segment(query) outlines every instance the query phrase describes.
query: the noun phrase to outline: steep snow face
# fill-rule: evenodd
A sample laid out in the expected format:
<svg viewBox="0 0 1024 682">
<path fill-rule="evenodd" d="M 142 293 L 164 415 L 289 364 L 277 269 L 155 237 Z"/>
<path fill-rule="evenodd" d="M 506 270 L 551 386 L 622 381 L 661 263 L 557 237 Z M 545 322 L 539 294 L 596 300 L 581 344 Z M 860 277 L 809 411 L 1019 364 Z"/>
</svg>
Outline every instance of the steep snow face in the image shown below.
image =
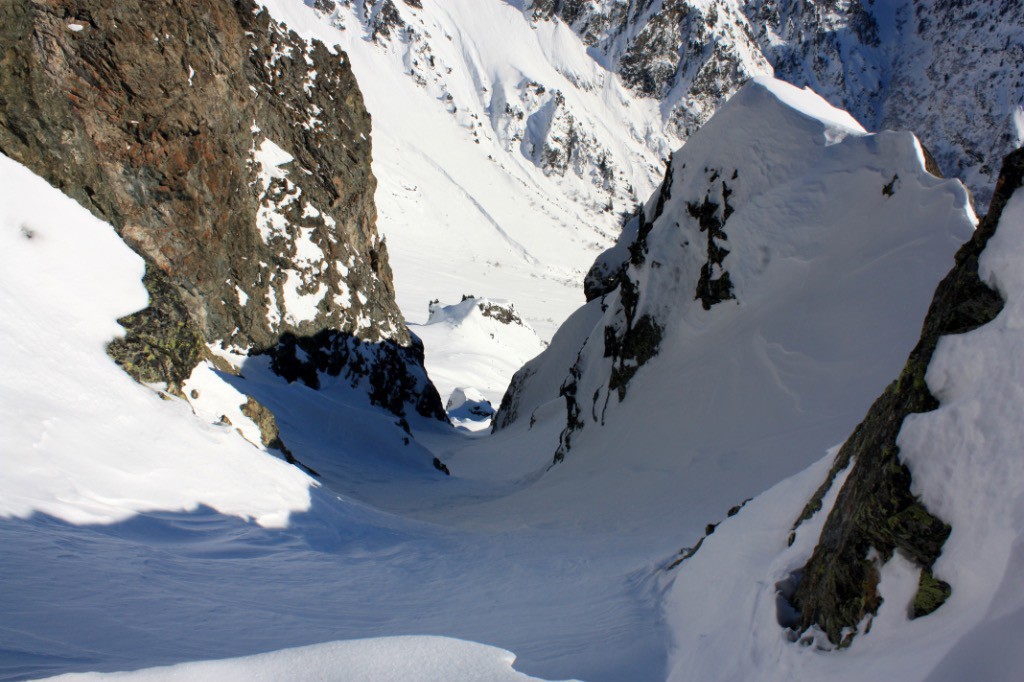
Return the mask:
<svg viewBox="0 0 1024 682">
<path fill-rule="evenodd" d="M 704 123 L 738 86 L 753 76 L 772 74 L 772 68 L 756 44 L 752 28 L 739 3 L 729 1 L 653 0 L 602 0 L 586 3 L 570 0 L 526 0 L 525 7 L 531 19 L 542 24 L 544 19 L 561 18 L 592 48 L 597 58 L 609 69 L 620 74 L 625 84 L 640 96 L 659 100 L 665 131 L 684 140 Z"/>
<path fill-rule="evenodd" d="M 953 590 L 947 601 L 930 615 L 910 621 L 909 615 L 918 584 L 919 568 L 897 552 L 881 569 L 881 607 L 869 625 L 866 619 L 849 649 L 832 653 L 824 637 L 805 637 L 806 646 L 791 641 L 784 628 L 788 615 L 776 596 L 811 554 L 844 480 L 841 473 L 817 514 L 797 529 L 794 542 L 787 548 L 787 536 L 803 502 L 826 475 L 831 456 L 757 497 L 734 518 L 727 519 L 679 569 L 665 607 L 674 632 L 673 681 L 713 677 L 723 679 L 857 680 L 898 676 L 905 680 L 951 681 L 973 676 L 992 680 L 1014 679 L 1024 661 L 1015 637 L 1024 625 L 1024 594 L 1019 577 L 1024 567 L 1022 529 L 1024 525 L 1024 466 L 1018 446 L 1024 435 L 1019 416 L 1024 407 L 1021 323 L 1024 312 L 1024 283 L 1019 266 L 1024 255 L 1024 189 L 1017 189 L 1005 206 L 998 224 L 979 261 L 979 274 L 1006 302 L 993 321 L 967 333 L 941 337 L 926 371 L 926 382 L 941 406 L 932 411 L 906 417 L 898 439 L 900 455 L 913 474 L 912 490 L 930 510 L 951 525 L 951 533 L 933 567 L 936 577 L 949 583 Z M 716 615 L 695 620 L 692 612 Z"/>
<path fill-rule="evenodd" d="M 14 161 L 0 155 L 0 260 L 0 299 L 4 312 L 0 334 L 5 350 L 0 362 L 5 387 L 0 397 L 0 517 L 26 517 L 40 512 L 74 523 L 114 523 L 146 510 L 192 511 L 202 504 L 225 514 L 254 519 L 263 526 L 286 526 L 290 514 L 310 508 L 312 480 L 302 472 L 252 445 L 229 425 L 198 422 L 184 402 L 165 403 L 157 392 L 133 382 L 105 353 L 106 342 L 123 331 L 113 320 L 146 305 L 142 260 L 128 249 L 111 228 Z"/>
<path fill-rule="evenodd" d="M 622 212 L 632 211 L 638 198 L 648 196 L 663 172 L 663 160 L 679 141 L 664 134 L 658 102 L 639 97 L 590 55 L 578 36 L 558 22 L 532 25 L 514 4 L 492 0 L 410 3 L 388 0 L 314 3 L 297 0 L 267 0 L 263 3 L 293 30 L 345 48 L 373 119 L 374 173 L 379 182 L 377 193 L 378 227 L 387 239 L 399 303 L 409 321 L 423 323 L 430 299 L 457 300 L 466 292 L 515 300 L 525 320 L 546 340 L 581 301 L 580 282 L 595 255 L 608 246 L 618 232 Z"/>
<path fill-rule="evenodd" d="M 918 142 L 908 133 L 868 134 L 849 116 L 810 92 L 770 79 L 758 79 L 743 88 L 675 155 L 662 187 L 643 208 L 633 243 L 616 250 L 629 258 L 613 269 L 617 286 L 579 311 L 543 354 L 518 373 L 496 419 L 497 426 L 525 431 L 538 423 L 561 422 L 561 437 L 551 447 L 556 465 L 549 475 L 564 483 L 575 476 L 613 476 L 608 472 L 665 468 L 716 491 L 736 491 L 715 514 L 813 461 L 821 451 L 843 438 L 901 364 L 916 337 L 935 283 L 949 267 L 952 254 L 975 224 L 963 185 L 927 174 Z M 645 506 L 683 484 L 671 477 L 651 481 Z"/>
<path fill-rule="evenodd" d="M 881 3 L 858 0 L 749 0 L 597 0 L 525 0 L 525 10 L 533 21 L 554 20 L 568 24 L 638 94 L 659 99 L 666 126 L 678 136 L 687 137 L 750 76 L 773 72 L 779 78 L 801 86 L 808 85 L 834 105 L 845 108 L 871 129 L 907 129 L 915 131 L 933 153 L 944 173 L 966 181 L 980 207 L 987 206 L 998 169 L 991 163 L 1019 145 L 1014 129 L 1014 112 L 1024 101 L 1024 6 L 999 0 L 981 0 L 968 3 L 943 0 L 901 0 Z"/>
</svg>

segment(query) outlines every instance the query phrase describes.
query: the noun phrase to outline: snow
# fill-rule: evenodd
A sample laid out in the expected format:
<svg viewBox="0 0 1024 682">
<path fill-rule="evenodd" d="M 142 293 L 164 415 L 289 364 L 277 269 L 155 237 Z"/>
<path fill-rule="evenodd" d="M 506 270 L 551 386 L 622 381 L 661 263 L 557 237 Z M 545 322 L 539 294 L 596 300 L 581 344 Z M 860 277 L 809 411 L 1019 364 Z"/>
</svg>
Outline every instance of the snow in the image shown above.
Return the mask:
<svg viewBox="0 0 1024 682">
<path fill-rule="evenodd" d="M 321 282 L 315 291 L 307 293 L 302 291 L 307 285 L 302 273 L 292 268 L 282 270 L 286 278 L 282 288 L 287 319 L 291 324 L 296 325 L 303 321 L 314 319 L 319 312 L 318 305 L 329 292 L 327 285 Z M 295 244 L 301 243 L 301 238 Z"/>
<path fill-rule="evenodd" d="M 216 680 L 223 682 L 248 682 L 255 679 L 287 679 L 296 682 L 355 682 L 361 680 L 379 682 L 423 682 L 444 680 L 452 682 L 476 682 L 483 680 L 498 682 L 525 682 L 538 679 L 513 671 L 514 655 L 496 648 L 448 638 L 407 636 L 326 643 L 289 649 L 235 659 L 189 663 L 122 673 L 63 675 L 47 679 L 83 682 L 94 680 L 120 680 L 140 682 L 186 682 L 199 679 Z"/>
<path fill-rule="evenodd" d="M 760 76 L 753 79 L 754 82 L 768 91 L 791 109 L 800 112 L 817 121 L 825 124 L 832 129 L 844 129 L 854 133 L 865 133 L 863 126 L 844 110 L 838 109 L 807 87 L 802 89 L 771 77 Z M 841 139 L 832 138 L 832 143 L 837 142 Z"/>
<path fill-rule="evenodd" d="M 73 523 L 113 524 L 146 510 L 194 510 L 202 504 L 227 515 L 249 518 L 266 527 L 286 526 L 291 513 L 309 509 L 311 479 L 253 446 L 229 428 L 198 422 L 185 403 L 167 400 L 132 381 L 104 352 L 109 339 L 124 332 L 113 320 L 146 306 L 147 297 L 140 280 L 144 266 L 109 227 L 12 160 L 0 156 L 0 225 L 2 232 L 0 295 L 4 312 L 0 338 L 6 350 L 0 364 L 6 387 L 0 395 L 0 516 L 27 518 L 41 513 Z"/>
<path fill-rule="evenodd" d="M 225 422 L 239 431 L 243 438 L 258 447 L 262 444 L 259 427 L 243 414 L 240 407 L 246 403 L 247 397 L 221 379 L 210 361 L 204 361 L 197 366 L 182 386 L 182 390 L 193 410 L 198 416 L 212 424 Z"/>
<path fill-rule="evenodd" d="M 280 209 L 298 200 L 302 190 L 287 179 L 288 171 L 280 167 L 295 160 L 293 157 L 271 140 L 263 139 L 258 148 L 254 147 L 253 158 L 258 167 L 257 177 L 262 194 L 257 214 L 257 226 L 264 242 L 268 244 L 273 237 L 285 234 L 288 223 L 286 218 Z M 283 181 L 285 190 L 279 201 L 274 203 L 268 193 L 274 180 Z"/>
<path fill-rule="evenodd" d="M 279 145 L 268 139 L 263 139 L 254 157 L 261 168 L 259 176 L 265 189 L 272 178 L 285 178 L 286 172 L 279 167 L 294 161 L 294 157 L 282 149 Z"/>
<path fill-rule="evenodd" d="M 1012 114 L 1014 141 L 1015 148 L 1019 148 L 1024 145 L 1024 106 L 1016 106 L 1013 110 Z"/>
</svg>

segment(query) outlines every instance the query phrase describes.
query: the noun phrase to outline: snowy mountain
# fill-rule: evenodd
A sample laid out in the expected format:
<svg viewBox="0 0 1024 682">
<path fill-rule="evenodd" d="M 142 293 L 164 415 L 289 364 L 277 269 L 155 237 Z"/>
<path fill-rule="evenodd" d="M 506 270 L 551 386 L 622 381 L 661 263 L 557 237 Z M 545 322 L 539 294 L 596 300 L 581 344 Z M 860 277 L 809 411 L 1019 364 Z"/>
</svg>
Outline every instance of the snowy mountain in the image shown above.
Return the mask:
<svg viewBox="0 0 1024 682">
<path fill-rule="evenodd" d="M 1018 230 L 1024 227 L 1021 153 L 1010 156 L 980 224 L 963 183 L 937 176 L 936 161 L 982 189 L 996 150 L 1015 143 L 1019 7 L 986 2 L 740 2 L 732 0 L 226 0 L 196 4 L 65 0 L 0 6 L 0 376 L 0 681 L 76 673 L 137 679 L 545 679 L 628 680 L 1015 679 L 1024 599 L 1018 585 L 1021 514 Z M 910 132 L 867 131 L 918 113 L 926 145 Z"/>
<path fill-rule="evenodd" d="M 684 140 L 752 75 L 770 74 L 799 86 L 809 85 L 832 104 L 847 110 L 867 128 L 914 130 L 934 156 L 944 174 L 962 179 L 971 189 L 980 208 L 987 206 L 999 167 L 994 161 L 1022 144 L 1024 101 L 1024 6 L 999 0 L 895 0 L 882 2 L 855 0 L 700 0 L 598 0 L 526 0 L 526 10 L 535 21 L 559 20 L 573 29 L 608 69 L 619 74 L 635 93 L 658 100 L 667 129 Z"/>
<path fill-rule="evenodd" d="M 381 184 L 376 195 L 380 232 L 387 237 L 400 308 L 410 321 L 422 323 L 430 300 L 456 301 L 467 292 L 515 301 L 525 319 L 546 341 L 578 304 L 580 283 L 595 257 L 617 236 L 623 218 L 659 184 L 668 155 L 698 129 L 748 78 L 772 74 L 800 86 L 807 85 L 871 130 L 914 130 L 945 175 L 965 180 L 983 211 L 996 174 L 991 162 L 1017 145 L 1017 112 L 1024 104 L 1018 54 L 1024 21 L 1017 6 L 1000 13 L 998 3 L 906 2 L 894 3 L 605 0 L 599 2 L 504 0 L 409 3 L 391 0 L 333 2 L 275 0 L 266 3 L 292 30 L 346 50 L 375 123 L 374 171 Z"/>
<path fill-rule="evenodd" d="M 580 282 L 594 258 L 616 237 L 623 212 L 627 212 L 658 183 L 665 159 L 677 142 L 663 134 L 656 102 L 639 98 L 592 58 L 575 34 L 558 24 L 531 25 L 521 11 L 510 3 L 472 0 L 418 3 L 384 0 L 321 3 L 275 0 L 264 3 L 301 35 L 340 45 L 348 55 L 374 122 L 374 173 L 381 183 L 376 194 L 380 232 L 386 236 L 395 273 L 398 302 L 409 321 L 424 323 L 430 300 L 457 301 L 466 293 L 514 301 L 526 322 L 546 340 L 581 301 Z"/>
<path fill-rule="evenodd" d="M 814 94 L 762 78 L 746 86 L 674 156 L 663 184 L 623 233 L 623 241 L 598 260 L 606 274 L 604 291 L 568 322 L 546 353 L 520 370 L 495 421 L 501 426 L 523 420 L 552 401 L 565 401 L 564 429 L 554 459 L 561 462 L 588 428 L 599 428 L 636 393 L 644 411 L 667 408 L 705 423 L 714 414 L 724 425 L 739 421 L 731 411 L 739 408 L 778 425 L 787 409 L 802 420 L 821 409 L 810 421 L 819 426 L 843 411 L 842 403 L 806 396 L 787 375 L 791 368 L 803 373 L 815 367 L 830 377 L 845 363 L 858 366 L 856 381 L 880 385 L 896 366 L 883 369 L 883 357 L 897 363 L 918 325 L 911 321 L 901 333 L 899 320 L 913 319 L 907 300 L 922 306 L 947 262 L 951 245 L 969 235 L 972 213 L 959 183 L 940 181 L 927 173 L 921 148 L 912 135 L 893 133 L 867 134 L 847 113 L 834 109 Z M 894 309 L 854 302 L 899 289 L 902 302 Z M 664 376 L 673 376 L 672 386 L 688 386 L 684 397 L 667 398 L 676 388 L 656 387 Z M 766 404 L 738 408 L 735 396 L 755 396 Z M 869 339 L 850 337 L 855 329 L 875 329 Z M 668 431 L 655 442 L 678 443 Z M 679 418 L 664 423 L 667 429 L 680 429 Z M 824 311 L 820 322 L 809 315 L 812 310 Z M 869 379 L 864 365 L 881 374 Z M 823 387 L 823 380 L 814 380 L 806 388 Z"/>
</svg>

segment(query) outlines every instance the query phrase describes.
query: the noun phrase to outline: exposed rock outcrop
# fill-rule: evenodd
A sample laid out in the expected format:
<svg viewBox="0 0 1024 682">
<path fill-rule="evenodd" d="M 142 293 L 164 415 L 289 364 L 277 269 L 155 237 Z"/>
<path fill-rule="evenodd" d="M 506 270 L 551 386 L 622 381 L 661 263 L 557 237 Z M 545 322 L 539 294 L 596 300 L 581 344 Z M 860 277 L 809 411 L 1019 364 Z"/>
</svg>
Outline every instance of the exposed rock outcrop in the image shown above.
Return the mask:
<svg viewBox="0 0 1024 682">
<path fill-rule="evenodd" d="M 306 42 L 250 0 L 191 3 L 91 0 L 31 1 L 0 6 L 0 151 L 32 169 L 108 222 L 147 261 L 150 308 L 124 320 L 128 336 L 112 345 L 111 354 L 137 379 L 179 385 L 211 342 L 255 353 L 283 354 L 278 344 L 287 335 L 320 352 L 304 373 L 346 371 L 367 385 L 372 401 L 402 415 L 408 405 L 427 415 L 443 416 L 443 409 L 422 368 L 422 352 L 413 341 L 396 306 L 386 247 L 376 232 L 375 180 L 370 167 L 370 119 L 345 55 L 318 42 Z"/>
</svg>

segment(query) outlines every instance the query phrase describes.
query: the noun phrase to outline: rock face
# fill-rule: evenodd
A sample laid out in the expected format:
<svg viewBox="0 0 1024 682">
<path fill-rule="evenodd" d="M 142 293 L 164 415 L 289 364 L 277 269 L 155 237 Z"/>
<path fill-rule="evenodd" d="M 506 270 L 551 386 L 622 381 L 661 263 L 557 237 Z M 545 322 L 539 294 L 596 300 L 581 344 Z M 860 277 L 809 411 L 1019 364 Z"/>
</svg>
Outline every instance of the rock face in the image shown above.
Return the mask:
<svg viewBox="0 0 1024 682">
<path fill-rule="evenodd" d="M 920 588 L 912 606 L 914 618 L 938 609 L 950 592 L 950 586 L 932 576 L 931 568 L 949 534 L 950 527 L 930 514 L 910 491 L 911 473 L 901 461 L 896 439 L 907 415 L 934 410 L 939 406 L 925 382 L 925 373 L 941 336 L 968 332 L 994 319 L 1004 305 L 999 295 L 978 278 L 978 259 L 999 222 L 1005 202 L 1024 182 L 1024 149 L 1007 156 L 988 211 L 971 240 L 958 251 L 955 266 L 938 287 L 924 323 L 920 341 L 913 350 L 899 379 L 888 387 L 840 451 L 833 470 L 845 468 L 853 459 L 853 466 L 822 531 L 818 545 L 803 570 L 794 597 L 804 628 L 818 624 L 834 643 L 847 643 L 850 635 L 863 617 L 876 611 L 881 602 L 876 589 L 880 578 L 876 564 L 866 558 L 872 547 L 887 561 L 897 549 L 921 566 Z M 803 513 L 806 518 L 821 505 L 817 496 Z"/>
<path fill-rule="evenodd" d="M 867 3 L 860 0 L 710 0 L 597 0 L 534 0 L 526 10 L 533 21 L 561 20 L 573 29 L 639 95 L 660 99 L 668 131 L 685 140 L 750 76 L 768 73 L 799 86 L 808 85 L 834 105 L 847 110 L 869 129 L 911 129 L 934 153 L 943 174 L 963 179 L 975 194 L 979 206 L 987 205 L 997 169 L 985 160 L 1000 157 L 1024 142 L 1024 5 L 996 0 L 909 0 Z"/>
<path fill-rule="evenodd" d="M 413 340 L 396 305 L 386 247 L 376 232 L 373 198 L 376 182 L 370 168 L 370 120 L 345 56 L 320 43 L 304 41 L 249 0 L 190 3 L 93 0 L 34 1 L 0 6 L 0 151 L 21 162 L 110 223 L 147 262 L 151 307 L 124 321 L 129 337 L 112 345 L 111 354 L 136 378 L 179 385 L 211 342 L 253 353 L 271 353 L 279 366 L 304 365 L 301 375 L 314 382 L 317 370 L 346 374 L 356 383 L 366 380 L 372 400 L 402 415 L 409 403 L 425 414 L 444 415 L 439 401 L 422 368 L 422 350 Z M 295 347 L 318 351 L 315 362 L 295 357 Z"/>
</svg>

